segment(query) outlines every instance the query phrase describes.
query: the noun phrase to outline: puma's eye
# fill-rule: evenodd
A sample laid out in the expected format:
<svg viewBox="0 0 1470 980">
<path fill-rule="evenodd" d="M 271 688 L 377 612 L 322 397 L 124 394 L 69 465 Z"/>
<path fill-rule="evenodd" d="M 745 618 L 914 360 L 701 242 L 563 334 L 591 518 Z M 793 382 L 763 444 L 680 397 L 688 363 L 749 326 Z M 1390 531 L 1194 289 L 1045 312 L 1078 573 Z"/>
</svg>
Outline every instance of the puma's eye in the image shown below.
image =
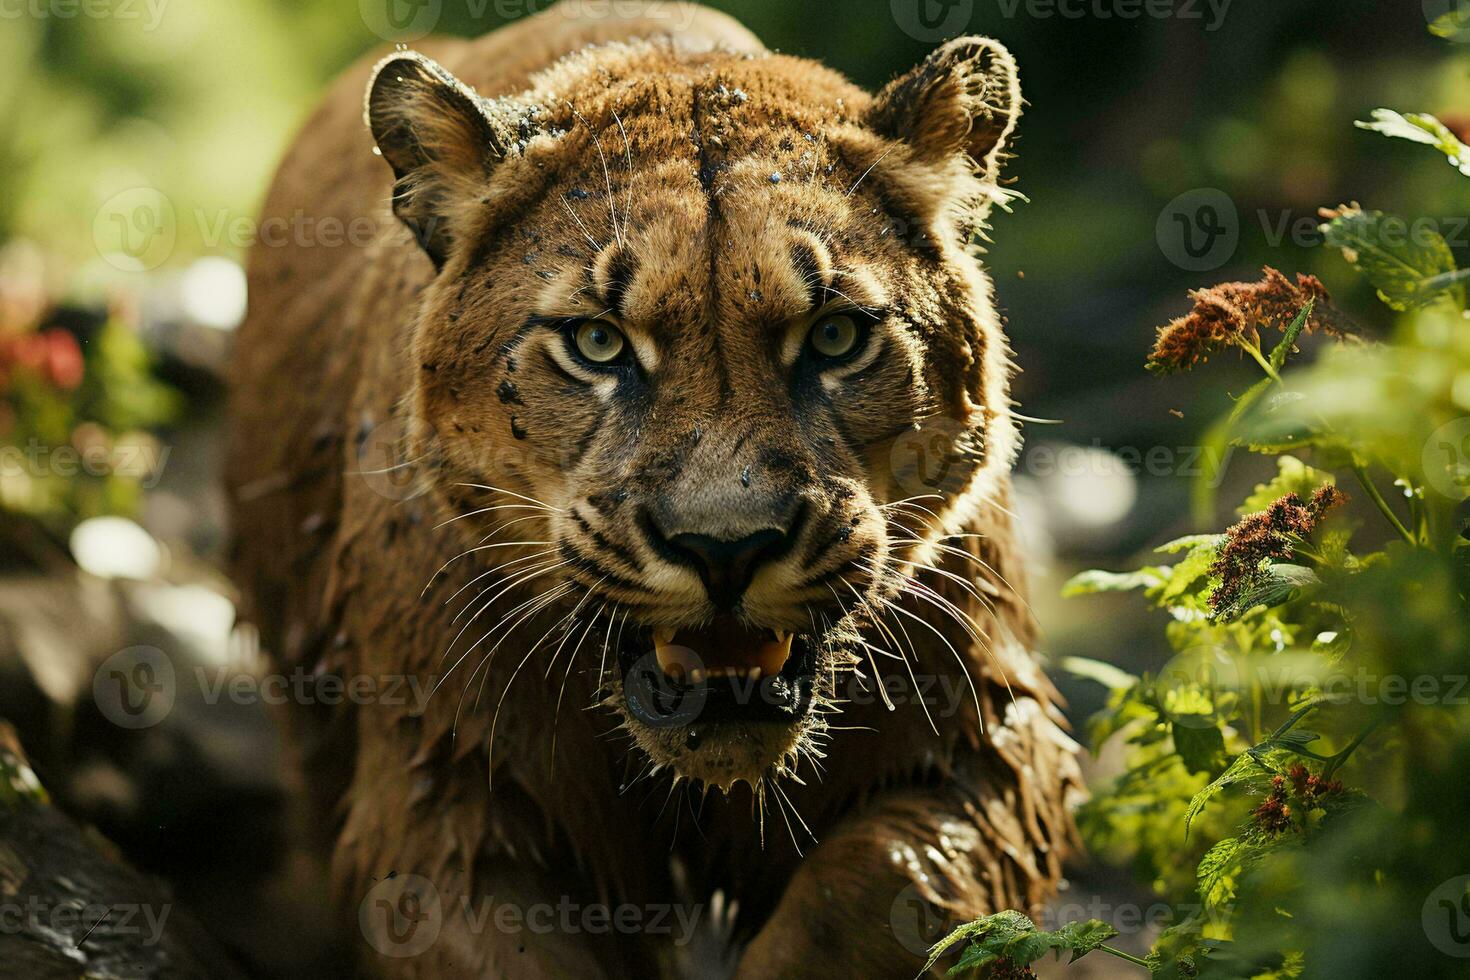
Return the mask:
<svg viewBox="0 0 1470 980">
<path fill-rule="evenodd" d="M 814 325 L 809 336 L 809 343 L 817 353 L 826 358 L 839 358 L 850 354 L 855 348 L 860 338 L 860 332 L 856 321 L 849 315 L 831 315 L 823 318 Z"/>
<path fill-rule="evenodd" d="M 587 320 L 576 327 L 574 337 L 577 350 L 587 360 L 597 364 L 607 364 L 616 360 L 625 349 L 626 339 L 620 330 L 605 321 L 599 320 Z"/>
</svg>

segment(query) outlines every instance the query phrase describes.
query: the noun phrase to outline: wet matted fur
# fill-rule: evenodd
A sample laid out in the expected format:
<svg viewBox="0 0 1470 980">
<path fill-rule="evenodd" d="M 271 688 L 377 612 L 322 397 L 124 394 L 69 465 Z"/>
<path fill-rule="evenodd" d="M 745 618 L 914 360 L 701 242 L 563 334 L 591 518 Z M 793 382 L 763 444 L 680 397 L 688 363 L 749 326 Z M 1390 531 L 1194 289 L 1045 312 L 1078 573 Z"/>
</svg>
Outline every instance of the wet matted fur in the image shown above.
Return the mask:
<svg viewBox="0 0 1470 980">
<path fill-rule="evenodd" d="M 713 955 L 739 976 L 913 976 L 921 962 L 914 936 L 901 935 L 918 901 L 952 922 L 1009 906 L 1035 911 L 1058 878 L 1078 776 L 1052 690 L 1032 661 L 1023 567 L 1007 507 L 1017 432 L 1008 401 L 1009 353 L 974 243 L 1003 191 L 999 173 L 1021 105 L 1014 61 L 997 42 L 955 39 L 874 97 L 814 62 L 770 53 L 725 15 L 670 3 L 626 19 L 558 7 L 474 41 L 433 41 L 351 69 L 312 118 L 282 165 L 263 212 L 297 231 L 254 248 L 249 262 L 250 310 L 235 354 L 228 475 L 237 537 L 235 568 L 252 617 L 281 669 L 357 679 L 368 696 L 295 707 L 291 731 L 343 908 L 352 911 L 390 873 L 430 882 L 441 912 L 436 941 L 412 957 L 362 952 L 374 971 L 387 976 L 672 976 Z M 673 543 L 692 533 L 723 542 L 775 526 L 782 531 L 730 615 L 741 629 L 795 632 L 811 668 L 810 704 L 786 719 L 656 726 L 627 708 L 624 655 L 657 629 L 697 628 L 717 614 L 702 576 Z M 497 905 L 693 906 L 709 925 L 698 955 L 650 929 L 499 929 L 474 915 L 487 899 Z M 572 335 L 590 319 L 615 325 L 628 347 L 612 365 L 587 362 Z M 848 316 L 863 336 L 846 357 L 823 359 L 807 348 L 812 324 Z"/>
</svg>

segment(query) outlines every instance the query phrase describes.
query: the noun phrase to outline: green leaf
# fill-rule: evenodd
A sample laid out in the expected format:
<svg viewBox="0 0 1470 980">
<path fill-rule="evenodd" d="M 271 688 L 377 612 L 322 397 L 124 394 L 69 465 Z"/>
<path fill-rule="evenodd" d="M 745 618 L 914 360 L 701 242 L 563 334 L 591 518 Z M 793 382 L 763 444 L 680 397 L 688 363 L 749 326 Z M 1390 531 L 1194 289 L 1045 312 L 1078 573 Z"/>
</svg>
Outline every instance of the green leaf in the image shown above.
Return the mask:
<svg viewBox="0 0 1470 980">
<path fill-rule="evenodd" d="M 1085 571 L 1075 576 L 1064 585 L 1061 594 L 1065 598 L 1098 593 L 1131 591 L 1143 588 L 1152 588 L 1165 582 L 1168 568 L 1146 567 L 1132 572 L 1112 572 L 1100 570 Z"/>
<path fill-rule="evenodd" d="M 1225 745 L 1222 732 L 1213 723 L 1202 723 L 1205 719 L 1200 719 L 1191 724 L 1182 724 L 1177 721 L 1172 725 L 1172 733 L 1175 749 L 1188 770 L 1195 773 L 1217 773 L 1224 765 L 1226 757 Z"/>
<path fill-rule="evenodd" d="M 1287 358 L 1294 348 L 1296 342 L 1306 325 L 1315 305 L 1315 300 L 1309 300 L 1285 330 L 1283 338 L 1272 350 L 1269 357 L 1269 362 L 1274 370 L 1279 373 L 1284 366 Z"/>
<path fill-rule="evenodd" d="M 1373 110 L 1371 122 L 1359 121 L 1354 124 L 1359 128 L 1377 132 L 1390 137 L 1404 139 L 1434 147 L 1442 152 L 1460 173 L 1470 177 L 1470 147 L 1465 144 L 1446 126 L 1432 115 L 1417 113 L 1402 114 L 1386 108 Z M 1470 17 L 1464 10 L 1453 12 L 1461 18 Z M 1446 17 L 1441 17 L 1436 23 L 1445 22 Z"/>
<path fill-rule="evenodd" d="M 1138 683 L 1138 678 L 1113 665 L 1093 659 L 1073 656 L 1062 659 L 1060 663 L 1061 668 L 1078 677 L 1095 681 L 1111 691 L 1119 691 L 1129 689 Z"/>
<path fill-rule="evenodd" d="M 1322 484 L 1335 484 L 1335 477 L 1330 473 L 1316 469 L 1289 455 L 1284 455 L 1277 459 L 1278 474 L 1267 483 L 1257 485 L 1252 493 L 1236 511 L 1242 516 L 1262 512 L 1278 499 L 1288 493 L 1296 493 L 1303 502 L 1307 501 Z"/>
<path fill-rule="evenodd" d="M 952 947 L 965 940 L 970 940 L 998 953 L 1000 947 L 1017 935 L 1035 930 L 1034 924 L 1028 917 L 1014 910 L 1004 911 L 961 925 L 933 946 L 928 959 L 921 974 L 928 971 Z"/>
<path fill-rule="evenodd" d="M 926 973 L 949 948 L 964 940 L 971 942 L 957 963 L 947 971 L 950 976 L 967 973 L 1002 958 L 1020 966 L 1027 966 L 1051 952 L 1071 951 L 1071 962 L 1099 948 L 1109 939 L 1118 934 L 1116 929 L 1098 919 L 1070 923 L 1053 932 L 1037 930 L 1031 919 L 1014 910 L 1007 910 L 961 926 L 933 948 L 924 969 Z"/>
<path fill-rule="evenodd" d="M 1321 584 L 1320 577 L 1309 567 L 1287 563 L 1278 563 L 1267 566 L 1256 576 L 1255 580 L 1233 604 L 1217 612 L 1216 619 L 1230 623 L 1248 611 L 1258 606 L 1274 607 L 1295 599 L 1305 590 Z"/>
<path fill-rule="evenodd" d="M 1071 949 L 1072 954 L 1068 962 L 1074 962 L 1082 956 L 1097 949 L 1110 939 L 1118 935 L 1118 929 L 1095 918 L 1084 922 L 1069 923 L 1058 930 L 1058 935 L 1064 938 L 1066 945 L 1061 948 Z"/>
<path fill-rule="evenodd" d="M 1457 5 L 1454 9 L 1442 14 L 1430 23 L 1429 29 L 1432 34 L 1452 41 L 1461 42 L 1470 40 L 1470 8 L 1463 5 Z"/>
<path fill-rule="evenodd" d="M 1208 575 L 1209 569 L 1216 557 L 1216 548 L 1213 544 L 1197 547 L 1191 551 L 1184 560 L 1172 567 L 1166 584 L 1159 598 L 1165 603 L 1182 595 L 1198 581 Z"/>
<path fill-rule="evenodd" d="M 1201 902 L 1208 908 L 1217 909 L 1228 905 L 1235 898 L 1237 878 L 1244 866 L 1246 853 L 1250 850 L 1250 845 L 1241 838 L 1227 838 L 1216 843 L 1202 858 L 1197 869 L 1198 890 Z"/>
<path fill-rule="evenodd" d="M 1461 276 L 1449 246 L 1438 232 L 1377 211 L 1342 208 L 1337 217 L 1320 227 L 1327 244 L 1342 251 L 1346 259 L 1370 281 L 1383 301 L 1395 310 L 1406 311 L 1420 308 L 1449 293 L 1463 308 L 1464 294 Z"/>
<path fill-rule="evenodd" d="M 1292 729 L 1285 732 L 1274 734 L 1263 742 L 1259 748 L 1263 749 L 1278 748 L 1293 751 L 1304 748 L 1320 738 L 1319 734 L 1308 730 L 1298 729 Z"/>
<path fill-rule="evenodd" d="M 1159 553 L 1171 553 L 1203 547 L 1216 548 L 1224 542 L 1226 536 L 1222 534 L 1194 534 L 1176 538 L 1154 549 Z"/>
<path fill-rule="evenodd" d="M 998 958 L 997 954 L 989 951 L 979 945 L 971 945 L 962 954 L 960 958 L 947 972 L 947 976 L 959 976 L 971 971 L 975 971 Z"/>
<path fill-rule="evenodd" d="M 5 740 L 6 731 L 0 730 L 0 809 L 15 810 L 23 803 L 44 804 L 50 802 L 46 792 L 25 759 L 19 755 L 18 749 L 12 750 Z"/>
<path fill-rule="evenodd" d="M 1263 766 L 1260 761 L 1248 752 L 1242 752 L 1233 761 L 1218 777 L 1193 796 L 1185 813 L 1185 834 L 1187 839 L 1191 824 L 1211 798 L 1226 788 L 1237 783 L 1270 771 Z"/>
<path fill-rule="evenodd" d="M 1109 705 L 1093 716 L 1088 725 L 1088 740 L 1092 751 L 1095 755 L 1113 735 L 1134 722 L 1145 720 L 1155 721 L 1159 718 L 1158 707 L 1140 700 L 1137 695 L 1138 685 L 1116 692 Z"/>
</svg>

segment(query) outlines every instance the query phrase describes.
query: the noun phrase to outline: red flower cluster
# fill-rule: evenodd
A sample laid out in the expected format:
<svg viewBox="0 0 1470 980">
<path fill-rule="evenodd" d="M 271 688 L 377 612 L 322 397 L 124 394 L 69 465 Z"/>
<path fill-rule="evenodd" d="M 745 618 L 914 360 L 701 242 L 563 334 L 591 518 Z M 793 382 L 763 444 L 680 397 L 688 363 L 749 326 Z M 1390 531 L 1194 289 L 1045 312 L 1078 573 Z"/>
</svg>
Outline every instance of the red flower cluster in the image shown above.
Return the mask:
<svg viewBox="0 0 1470 980">
<path fill-rule="evenodd" d="M 1210 595 L 1210 605 L 1216 613 L 1233 606 L 1260 577 L 1263 563 L 1271 559 L 1284 560 L 1293 556 L 1291 537 L 1306 538 L 1328 512 L 1348 499 L 1346 494 L 1331 485 L 1325 485 L 1315 491 L 1310 501 L 1304 505 L 1296 493 L 1289 493 L 1276 500 L 1264 511 L 1246 517 L 1226 531 L 1226 540 L 1208 571 L 1221 579 L 1220 584 Z"/>
<path fill-rule="evenodd" d="M 1291 827 L 1291 807 L 1289 803 L 1283 777 L 1278 775 L 1272 778 L 1272 791 L 1263 803 L 1253 811 L 1253 816 L 1257 824 L 1261 829 L 1270 833 L 1278 833 Z"/>
<path fill-rule="evenodd" d="M 1286 776 L 1274 775 L 1271 781 L 1271 793 L 1253 812 L 1253 817 L 1258 827 L 1269 833 L 1278 833 L 1290 828 L 1292 816 L 1292 798 L 1305 809 L 1309 810 L 1325 797 L 1339 795 L 1343 790 L 1342 784 L 1336 780 L 1327 781 L 1309 771 L 1304 765 L 1297 763 L 1290 768 Z"/>
<path fill-rule="evenodd" d="M 36 373 L 58 388 L 69 391 L 78 388 L 84 376 L 84 360 L 82 352 L 74 336 L 64 329 L 54 328 L 38 333 L 26 333 L 0 338 L 0 390 L 5 387 L 13 370 L 17 368 Z"/>
<path fill-rule="evenodd" d="M 1346 334 L 1345 324 L 1331 306 L 1327 290 L 1316 277 L 1299 274 L 1294 283 L 1278 270 L 1265 266 L 1263 278 L 1256 282 L 1231 282 L 1189 292 L 1195 304 L 1190 314 L 1176 319 L 1160 330 L 1146 367 L 1159 375 L 1187 370 L 1219 350 L 1239 344 L 1243 340 L 1259 346 L 1259 329 L 1270 326 L 1283 331 L 1310 301 L 1314 305 L 1303 332 L 1321 331 L 1338 337 Z"/>
<path fill-rule="evenodd" d="M 1312 803 L 1324 797 L 1340 794 L 1343 790 L 1342 782 L 1335 780 L 1327 781 L 1312 773 L 1304 765 L 1297 763 L 1287 773 L 1293 785 L 1293 792 L 1305 802 Z"/>
</svg>

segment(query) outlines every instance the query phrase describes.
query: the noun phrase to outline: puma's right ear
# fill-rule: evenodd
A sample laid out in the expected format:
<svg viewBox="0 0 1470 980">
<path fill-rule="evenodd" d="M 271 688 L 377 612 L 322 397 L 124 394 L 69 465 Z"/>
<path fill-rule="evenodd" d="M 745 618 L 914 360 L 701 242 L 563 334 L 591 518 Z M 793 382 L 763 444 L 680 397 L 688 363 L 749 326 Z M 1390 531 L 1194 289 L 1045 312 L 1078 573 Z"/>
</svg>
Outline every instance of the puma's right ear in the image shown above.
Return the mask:
<svg viewBox="0 0 1470 980">
<path fill-rule="evenodd" d="M 415 52 L 397 52 L 376 65 L 366 91 L 365 118 L 380 153 L 394 172 L 393 211 L 415 236 L 437 268 L 442 268 L 455 235 L 456 205 L 468 206 L 483 196 L 483 184 L 511 144 L 491 101 L 483 99 L 436 62 Z"/>
<path fill-rule="evenodd" d="M 1007 145 L 1021 112 L 1022 102 L 1015 59 L 1003 45 L 993 39 L 972 36 L 957 38 L 941 46 L 914 69 L 890 83 L 876 97 L 868 120 L 875 130 L 907 143 L 921 159 L 940 160 L 962 154 L 972 160 L 977 178 L 993 184 L 998 178 Z"/>
</svg>

